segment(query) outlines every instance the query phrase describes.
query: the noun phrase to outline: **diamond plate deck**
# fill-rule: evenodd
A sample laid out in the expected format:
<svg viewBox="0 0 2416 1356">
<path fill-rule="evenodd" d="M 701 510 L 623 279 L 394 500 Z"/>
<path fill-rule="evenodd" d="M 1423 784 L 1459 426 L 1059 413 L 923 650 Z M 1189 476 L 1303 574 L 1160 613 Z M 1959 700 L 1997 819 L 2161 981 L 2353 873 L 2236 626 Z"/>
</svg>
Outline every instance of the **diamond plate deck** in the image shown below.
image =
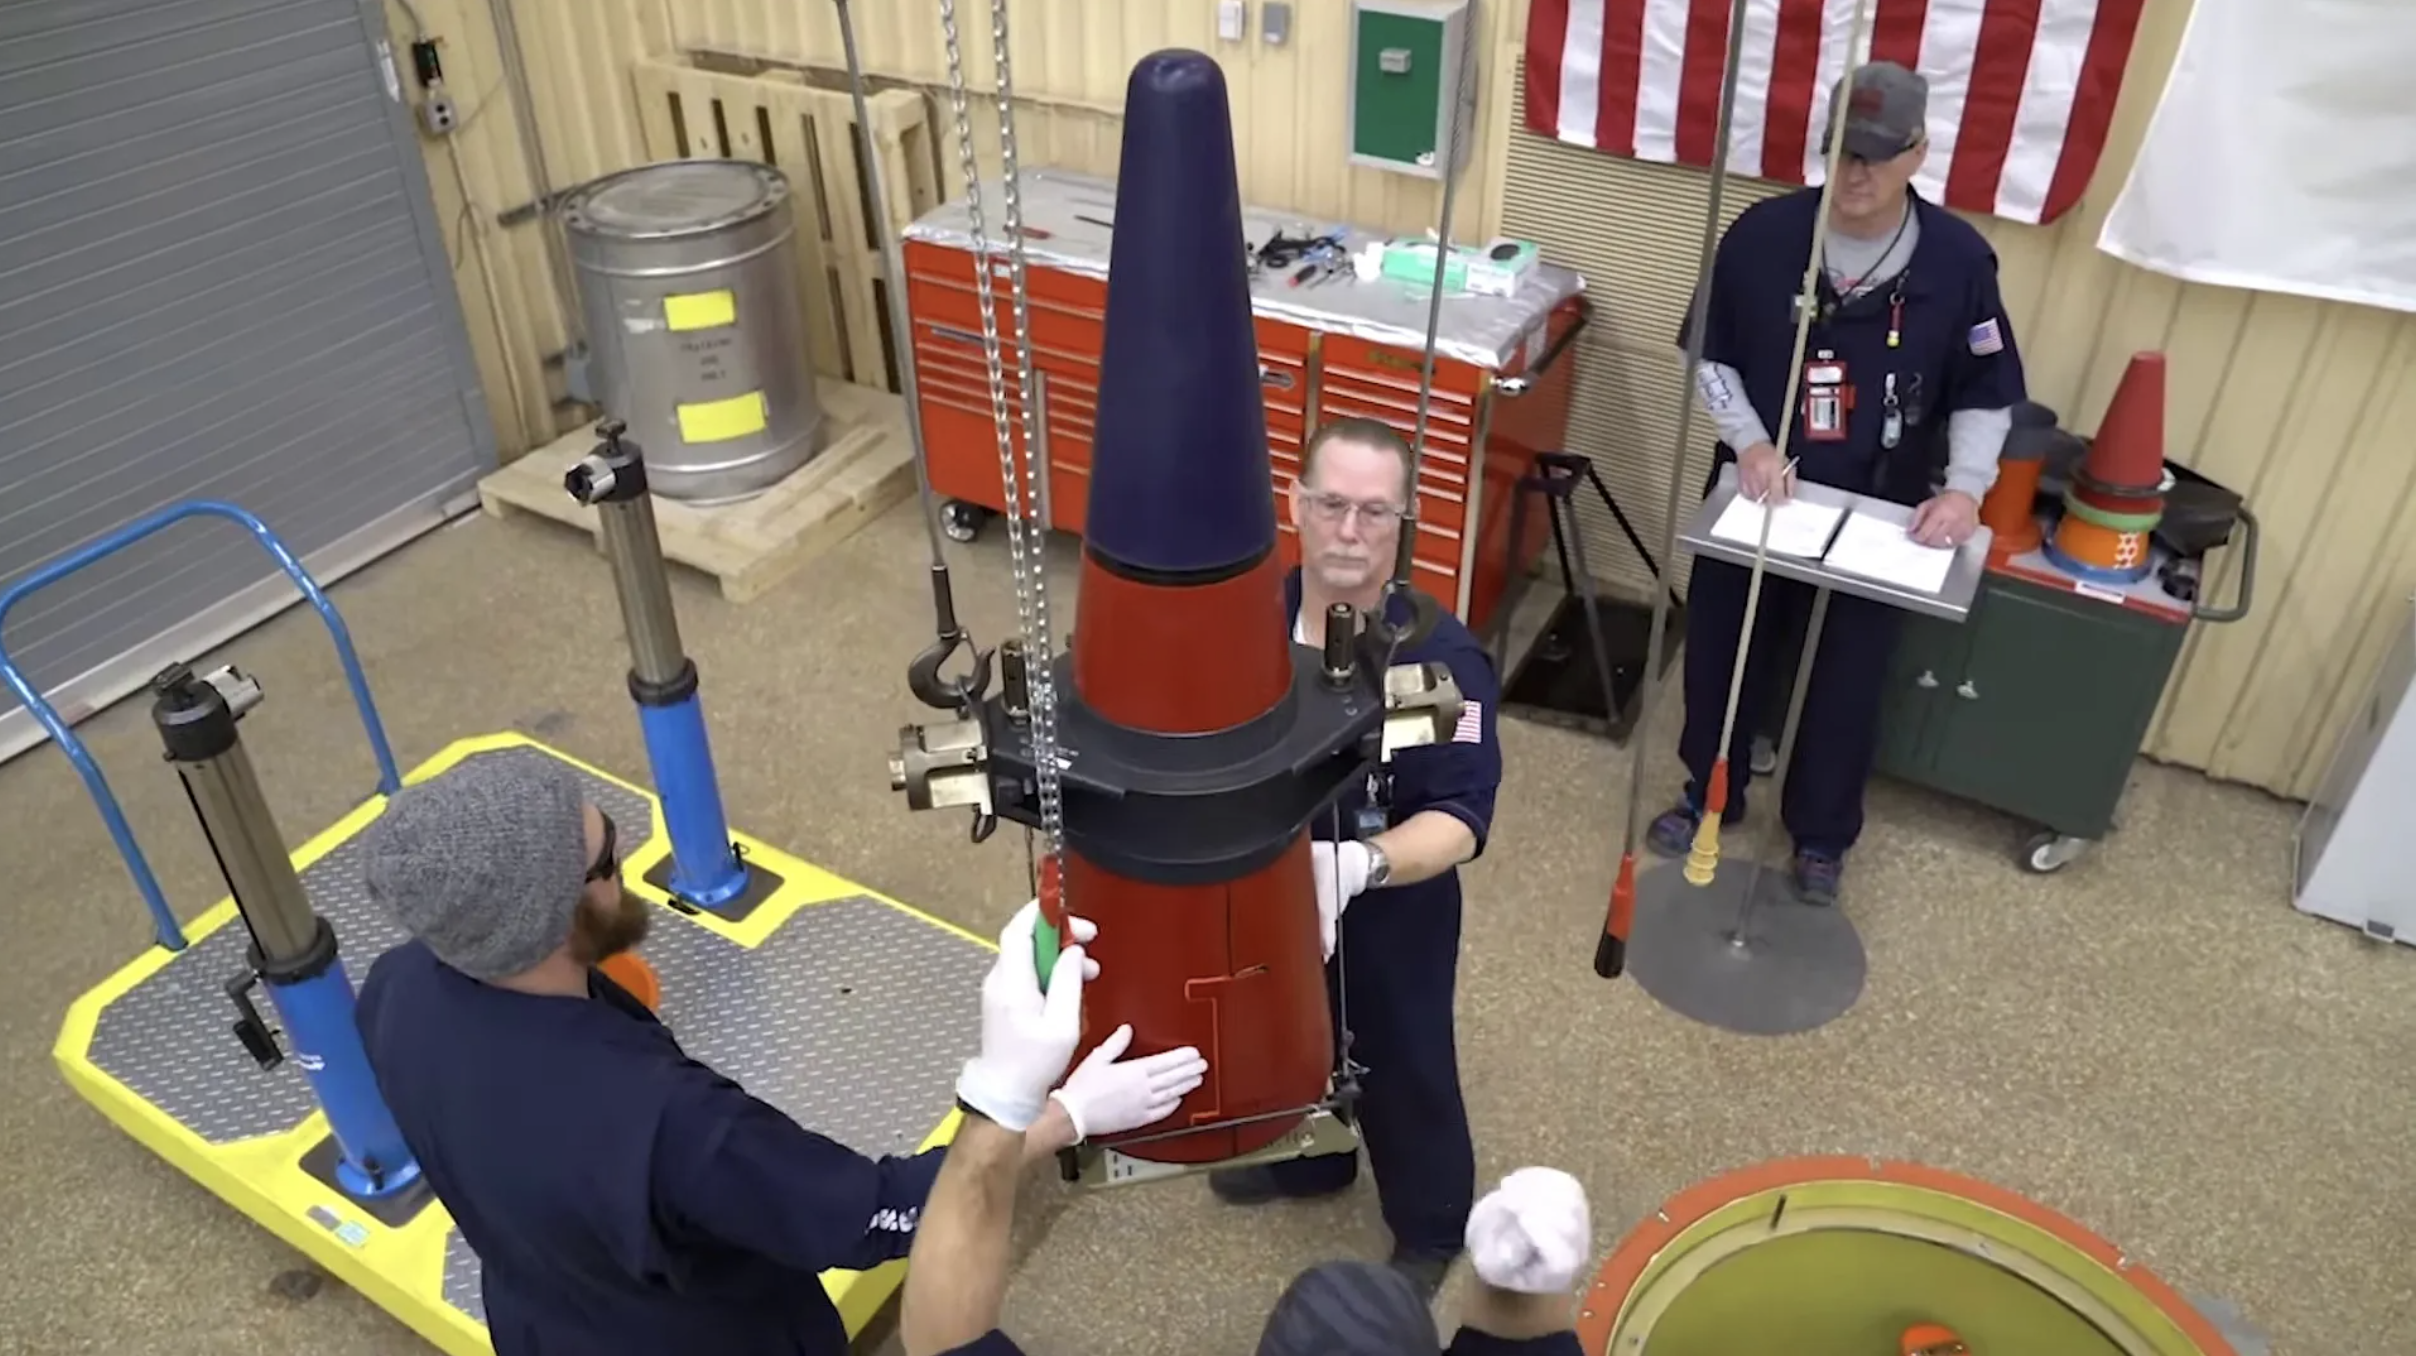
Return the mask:
<svg viewBox="0 0 2416 1356">
<path fill-rule="evenodd" d="M 752 950 L 675 915 L 660 917 L 643 951 L 662 979 L 662 1017 L 685 1050 L 806 1126 L 866 1154 L 912 1153 L 947 1114 L 958 1065 L 978 1043 L 978 1013 L 970 1001 L 933 1003 L 934 994 L 971 995 L 990 962 L 989 950 L 877 899 L 857 896 L 802 907 Z M 88 1054 L 90 1062 L 213 1145 L 290 1131 L 314 1110 L 307 1084 L 293 1067 L 259 1070 L 227 1030 L 232 1017 L 224 982 L 242 968 L 247 931 L 232 923 L 197 941 L 101 1013 Z M 403 937 L 365 897 L 356 838 L 345 841 L 301 873 L 313 906 L 332 922 L 356 987 L 374 958 Z M 647 798 L 578 768 L 592 798 L 622 829 L 626 856 L 655 836 L 652 808 Z M 448 1238 L 442 1289 L 445 1302 L 483 1323 L 476 1257 L 454 1230 Z M 523 746 L 474 753 L 469 758 L 549 758 L 544 750 Z"/>
</svg>

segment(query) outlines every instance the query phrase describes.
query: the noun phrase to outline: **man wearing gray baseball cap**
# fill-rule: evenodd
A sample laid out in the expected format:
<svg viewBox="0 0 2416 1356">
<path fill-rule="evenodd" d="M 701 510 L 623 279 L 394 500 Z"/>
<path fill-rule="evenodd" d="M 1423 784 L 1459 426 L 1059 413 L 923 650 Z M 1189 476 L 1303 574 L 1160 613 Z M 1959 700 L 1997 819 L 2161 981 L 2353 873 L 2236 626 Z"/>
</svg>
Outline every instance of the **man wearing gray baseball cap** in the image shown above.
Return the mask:
<svg viewBox="0 0 2416 1356">
<path fill-rule="evenodd" d="M 1737 493 L 1775 506 L 1802 480 L 1911 508 L 1907 536 L 1928 548 L 1960 547 L 1971 540 L 2026 381 L 1988 242 L 1969 222 L 1922 198 L 1913 185 L 1927 158 L 1926 80 L 1902 64 L 1866 63 L 1838 82 L 1817 134 L 1822 149 L 1836 126 L 1836 181 L 1754 203 L 1722 235 L 1706 287 L 1697 393 L 1718 434 L 1709 493 L 1725 466 L 1734 465 Z M 1805 582 L 1766 577 L 1752 636 L 1743 636 L 1750 573 L 1740 565 L 1698 556 L 1686 595 L 1681 756 L 1690 778 L 1682 799 L 1652 822 L 1647 843 L 1662 856 L 1683 856 L 1693 842 L 1717 761 L 1729 760 L 1723 823 L 1744 818 L 1748 784 L 1776 763 L 1756 765 L 1751 743 L 1769 711 L 1781 710 L 1815 597 Z M 1859 839 L 1902 611 L 1840 589 L 1830 596 L 1778 811 L 1794 845 L 1790 876 L 1798 900 L 1819 907 L 1837 903 L 1846 855 Z M 1794 348 L 1815 228 L 1826 212 L 1800 371 Z M 1718 749 L 1740 646 L 1751 647 L 1729 749 Z"/>
<path fill-rule="evenodd" d="M 582 1356 L 839 1356 L 849 1348 L 843 1324 L 817 1277 L 828 1269 L 865 1269 L 906 1255 L 946 1150 L 872 1159 L 812 1132 L 688 1056 L 650 1010 L 595 968 L 643 939 L 654 906 L 621 889 L 616 828 L 555 759 L 482 755 L 397 794 L 364 836 L 366 892 L 411 936 L 371 965 L 356 1015 L 378 1084 L 434 1191 L 479 1259 L 488 1332 L 498 1356 L 577 1351 Z M 1044 1067 L 1039 1092 L 1010 1099 L 1022 1163 L 1040 1163 L 1084 1136 L 1136 1129 L 1165 1116 L 1206 1066 L 1190 1049 L 1122 1062 L 1107 1041 L 1050 1092 L 1070 1061 L 1072 1036 L 985 1003 L 981 1068 Z"/>
</svg>

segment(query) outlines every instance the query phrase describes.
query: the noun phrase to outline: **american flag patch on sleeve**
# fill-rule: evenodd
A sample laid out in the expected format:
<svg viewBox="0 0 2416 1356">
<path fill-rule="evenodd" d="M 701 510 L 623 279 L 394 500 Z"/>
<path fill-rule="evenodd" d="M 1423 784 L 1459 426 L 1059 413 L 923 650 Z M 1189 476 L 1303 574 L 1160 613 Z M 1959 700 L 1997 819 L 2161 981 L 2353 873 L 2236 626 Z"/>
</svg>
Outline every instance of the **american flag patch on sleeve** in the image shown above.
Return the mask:
<svg viewBox="0 0 2416 1356">
<path fill-rule="evenodd" d="M 1969 329 L 1967 337 L 1968 350 L 1975 356 L 1989 356 L 2003 351 L 2004 343 L 1998 320 L 1993 317 Z"/>
<path fill-rule="evenodd" d="M 1451 739 L 1452 743 L 1473 744 L 1482 742 L 1482 708 L 1480 703 L 1472 700 L 1464 700 L 1462 712 L 1459 717 Z"/>
</svg>

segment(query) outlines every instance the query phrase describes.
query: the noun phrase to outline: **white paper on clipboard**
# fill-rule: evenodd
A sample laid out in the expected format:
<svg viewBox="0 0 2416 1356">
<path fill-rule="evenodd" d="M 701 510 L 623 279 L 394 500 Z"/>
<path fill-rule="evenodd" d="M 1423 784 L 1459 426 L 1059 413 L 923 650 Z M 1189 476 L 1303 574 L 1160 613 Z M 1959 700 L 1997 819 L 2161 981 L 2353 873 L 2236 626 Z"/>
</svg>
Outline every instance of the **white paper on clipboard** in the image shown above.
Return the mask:
<svg viewBox="0 0 2416 1356">
<path fill-rule="evenodd" d="M 1798 498 L 1770 508 L 1739 495 L 1731 500 L 1711 528 L 1713 538 L 1754 550 L 1760 542 L 1765 512 L 1770 514 L 1768 549 L 1770 553 L 1811 560 L 1821 559 L 1846 512 L 1842 506 L 1814 503 Z"/>
<path fill-rule="evenodd" d="M 1941 593 L 1957 554 L 1953 548 L 1930 547 L 1913 540 L 1904 524 L 1855 512 L 1849 516 L 1822 560 L 1826 568 L 1925 594 Z"/>
</svg>

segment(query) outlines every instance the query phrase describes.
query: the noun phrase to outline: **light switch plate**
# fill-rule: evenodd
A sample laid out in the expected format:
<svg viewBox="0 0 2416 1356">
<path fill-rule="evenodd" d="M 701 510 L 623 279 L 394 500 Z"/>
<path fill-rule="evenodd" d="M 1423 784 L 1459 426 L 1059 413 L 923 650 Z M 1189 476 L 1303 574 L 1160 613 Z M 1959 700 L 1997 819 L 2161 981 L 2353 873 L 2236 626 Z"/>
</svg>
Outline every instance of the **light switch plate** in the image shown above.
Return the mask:
<svg viewBox="0 0 2416 1356">
<path fill-rule="evenodd" d="M 1246 30 L 1246 0 L 1219 0 L 1217 14 L 1217 26 L 1220 39 L 1226 42 L 1240 42 Z"/>
<path fill-rule="evenodd" d="M 1260 10 L 1260 30 L 1263 42 L 1270 46 L 1280 46 L 1288 40 L 1293 9 L 1293 5 L 1286 0 L 1265 0 Z"/>
</svg>

